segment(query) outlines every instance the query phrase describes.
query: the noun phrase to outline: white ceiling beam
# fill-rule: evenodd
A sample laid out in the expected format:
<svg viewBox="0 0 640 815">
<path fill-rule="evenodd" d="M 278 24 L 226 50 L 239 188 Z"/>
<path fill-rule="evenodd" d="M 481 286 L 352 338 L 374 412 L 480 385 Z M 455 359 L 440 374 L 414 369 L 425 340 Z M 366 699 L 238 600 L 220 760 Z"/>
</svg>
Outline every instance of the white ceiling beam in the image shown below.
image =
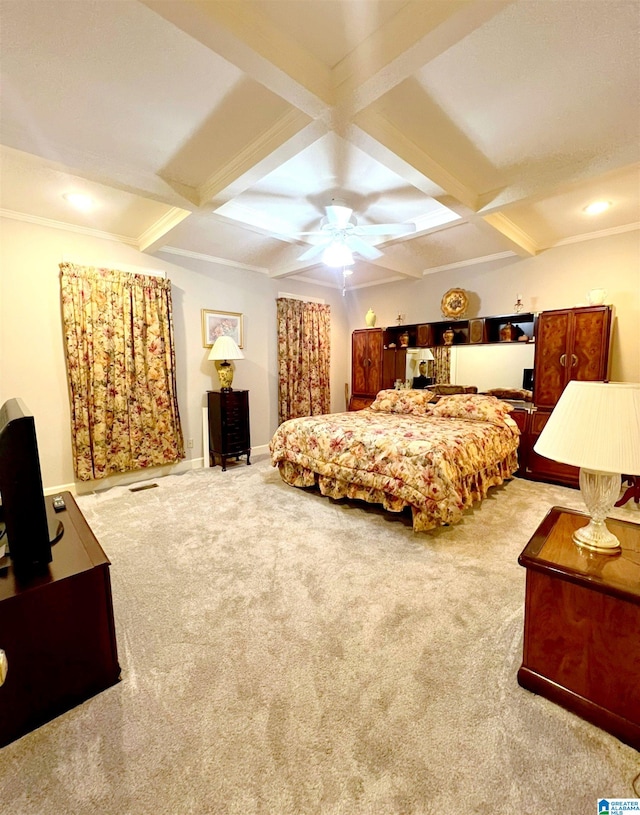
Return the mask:
<svg viewBox="0 0 640 815">
<path fill-rule="evenodd" d="M 271 23 L 266 17 L 254 9 L 249 14 L 243 3 L 202 0 L 139 0 L 145 5 L 166 20 L 241 70 L 253 79 L 313 119 L 327 114 L 334 95 L 330 71 L 326 66 Z"/>
<path fill-rule="evenodd" d="M 393 261 L 389 257 L 385 256 L 374 261 L 366 260 L 367 264 L 374 265 L 380 268 L 395 272 L 403 278 L 409 278 L 418 279 L 422 278 L 422 270 L 407 269 L 406 265 Z M 293 262 L 276 269 L 270 270 L 269 277 L 276 279 L 290 277 L 299 274 L 305 270 L 316 267 L 320 264 L 316 258 L 305 263 Z"/>
<path fill-rule="evenodd" d="M 232 160 L 227 162 L 207 179 L 198 189 L 200 205 L 211 204 L 217 208 L 258 182 L 272 171 L 326 134 L 328 126 L 322 121 L 309 121 L 309 117 L 297 111 L 292 110 L 275 123 L 271 128 L 260 134 L 240 151 Z"/>
<path fill-rule="evenodd" d="M 514 251 L 521 257 L 530 257 L 534 256 L 540 252 L 541 248 L 527 233 L 505 215 L 504 213 L 498 212 L 483 216 L 483 220 L 506 238 L 511 245 Z"/>
<path fill-rule="evenodd" d="M 176 207 L 172 207 L 159 219 L 150 227 L 138 237 L 137 242 L 139 252 L 147 252 L 151 253 L 167 243 L 168 237 L 174 228 L 189 216 L 192 212 Z"/>
<path fill-rule="evenodd" d="M 395 260 L 387 254 L 384 254 L 383 257 L 373 260 L 367 261 L 372 265 L 391 271 L 395 272 L 408 280 L 409 278 L 418 279 L 422 278 L 422 270 L 410 268 L 404 263 Z"/>
<path fill-rule="evenodd" d="M 38 145 L 32 143 L 29 131 L 16 128 L 10 129 L 3 124 L 0 116 L 0 144 L 25 152 L 31 153 L 47 160 L 51 167 L 69 175 L 146 198 L 170 206 L 182 207 L 192 205 L 197 206 L 195 199 L 195 189 L 181 185 L 174 184 L 153 172 L 119 162 L 88 150 L 80 150 L 63 143 L 54 141 L 49 137 Z"/>
<path fill-rule="evenodd" d="M 478 194 L 450 172 L 410 139 L 383 115 L 372 110 L 366 110 L 357 116 L 355 122 L 357 129 L 350 129 L 349 138 L 367 153 L 420 189 L 425 189 L 425 180 L 430 180 L 429 188 L 433 191 L 434 184 L 470 209 L 475 210 L 478 204 Z M 423 177 L 420 184 L 419 180 L 417 174 Z M 366 134 L 369 138 L 363 138 L 362 133 Z"/>
<path fill-rule="evenodd" d="M 402 8 L 386 25 L 375 32 L 355 49 L 333 69 L 333 79 L 336 90 L 336 103 L 338 107 L 347 106 L 352 115 L 368 107 L 383 95 L 492 18 L 514 0 L 450 0 L 446 3 L 425 4 L 424 0 L 414 0 Z"/>
<path fill-rule="evenodd" d="M 451 201 L 447 205 L 466 222 L 472 225 L 480 231 L 495 237 L 496 232 L 505 248 L 521 257 L 532 257 L 542 250 L 528 234 L 502 213 L 495 213 L 489 216 L 482 216 L 459 202 Z"/>
<path fill-rule="evenodd" d="M 296 261 L 288 263 L 278 268 L 269 270 L 269 277 L 273 279 L 279 279 L 293 276 L 302 272 L 307 269 L 313 268 L 319 265 L 317 258 L 303 263 Z"/>
<path fill-rule="evenodd" d="M 519 174 L 520 181 L 498 190 L 481 194 L 479 213 L 484 215 L 503 210 L 515 205 L 530 203 L 567 192 L 593 178 L 602 177 L 625 168 L 640 168 L 637 145 L 633 144 L 622 149 L 605 154 L 578 166 L 550 167 L 546 173 L 543 167 L 535 173 Z"/>
</svg>

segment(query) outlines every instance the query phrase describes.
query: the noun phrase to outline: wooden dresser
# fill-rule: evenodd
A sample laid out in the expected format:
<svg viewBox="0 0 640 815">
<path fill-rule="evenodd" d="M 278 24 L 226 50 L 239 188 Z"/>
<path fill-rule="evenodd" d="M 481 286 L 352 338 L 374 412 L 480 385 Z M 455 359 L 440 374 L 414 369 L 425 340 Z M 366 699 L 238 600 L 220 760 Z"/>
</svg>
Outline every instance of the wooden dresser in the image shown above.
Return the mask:
<svg viewBox="0 0 640 815">
<path fill-rule="evenodd" d="M 250 440 L 249 407 L 249 392 L 245 390 L 221 390 L 207 392 L 209 427 L 209 446 L 210 464 L 214 465 L 219 462 L 226 471 L 226 460 L 233 457 L 237 459 L 241 456 L 246 456 L 249 465 L 251 449 Z"/>
<path fill-rule="evenodd" d="M 53 560 L 44 571 L 25 577 L 16 576 L 12 563 L 0 571 L 0 647 L 6 654 L 8 669 L 5 682 L 0 688 L 0 746 L 5 745 L 117 682 L 120 675 L 116 643 L 109 569 L 110 563 L 70 493 L 63 494 L 66 508 L 55 516 L 64 526 L 62 537 L 52 548 Z M 51 499 L 47 498 L 47 512 L 52 512 Z"/>
</svg>

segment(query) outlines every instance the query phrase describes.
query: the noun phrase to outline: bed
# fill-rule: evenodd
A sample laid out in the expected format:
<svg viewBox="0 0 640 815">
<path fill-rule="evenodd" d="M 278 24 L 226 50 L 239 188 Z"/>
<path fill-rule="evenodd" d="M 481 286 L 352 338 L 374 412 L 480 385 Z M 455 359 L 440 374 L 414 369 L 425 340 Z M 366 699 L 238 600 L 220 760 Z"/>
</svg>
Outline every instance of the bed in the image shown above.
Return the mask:
<svg viewBox="0 0 640 815">
<path fill-rule="evenodd" d="M 493 396 L 464 394 L 441 397 L 435 405 L 429 401 L 436 397 L 428 391 L 405 391 L 381 391 L 370 407 L 359 411 L 291 419 L 281 424 L 270 442 L 271 461 L 287 484 L 297 487 L 318 486 L 322 494 L 335 498 L 359 499 L 380 504 L 393 513 L 411 507 L 414 532 L 426 531 L 442 524 L 454 524 L 460 520 L 465 509 L 486 496 L 489 489 L 510 478 L 518 466 L 517 453 L 520 431 L 508 414 L 513 407 Z"/>
</svg>

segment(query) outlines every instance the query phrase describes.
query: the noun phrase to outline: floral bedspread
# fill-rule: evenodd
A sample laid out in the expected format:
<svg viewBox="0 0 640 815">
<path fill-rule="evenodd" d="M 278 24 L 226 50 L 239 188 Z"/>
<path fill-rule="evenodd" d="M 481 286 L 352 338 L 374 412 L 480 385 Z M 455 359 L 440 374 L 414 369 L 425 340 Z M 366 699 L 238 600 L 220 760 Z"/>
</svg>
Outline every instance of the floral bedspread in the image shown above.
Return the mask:
<svg viewBox="0 0 640 815">
<path fill-rule="evenodd" d="M 485 497 L 489 488 L 509 478 L 517 468 L 518 427 L 508 416 L 502 425 L 477 420 L 385 413 L 365 409 L 360 411 L 292 419 L 281 424 L 270 442 L 271 463 L 278 468 L 284 481 L 294 486 L 307 487 L 318 484 L 322 494 L 337 498 L 356 498 L 381 504 L 388 510 L 399 512 L 406 506 L 412 507 L 414 531 L 425 531 L 441 524 L 451 524 L 459 521 L 465 508 Z"/>
</svg>

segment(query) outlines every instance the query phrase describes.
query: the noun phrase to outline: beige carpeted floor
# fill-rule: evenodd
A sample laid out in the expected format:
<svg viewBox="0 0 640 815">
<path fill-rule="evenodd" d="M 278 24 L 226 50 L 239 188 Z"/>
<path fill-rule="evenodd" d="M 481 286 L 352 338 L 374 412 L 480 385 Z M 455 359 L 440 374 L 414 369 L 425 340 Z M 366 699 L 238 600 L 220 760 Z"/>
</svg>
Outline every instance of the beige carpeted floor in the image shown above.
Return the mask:
<svg viewBox="0 0 640 815">
<path fill-rule="evenodd" d="M 585 815 L 596 812 L 597 797 L 634 797 L 633 780 L 640 771 L 639 753 L 588 723 L 518 686 L 515 676 L 521 661 L 525 572 L 516 559 L 549 508 L 554 504 L 583 508 L 577 491 L 517 479 L 494 491 L 457 526 L 414 535 L 409 519 L 359 504 L 338 502 L 284 485 L 265 459 L 253 464 L 191 472 L 158 480 L 156 488 L 134 493 L 123 487 L 77 500 L 110 559 L 122 682 L 0 751 L 0 810 L 8 815 L 203 815 L 395 815 L 493 813 L 515 815 Z M 619 515 L 640 522 L 640 512 L 633 505 Z"/>
</svg>

